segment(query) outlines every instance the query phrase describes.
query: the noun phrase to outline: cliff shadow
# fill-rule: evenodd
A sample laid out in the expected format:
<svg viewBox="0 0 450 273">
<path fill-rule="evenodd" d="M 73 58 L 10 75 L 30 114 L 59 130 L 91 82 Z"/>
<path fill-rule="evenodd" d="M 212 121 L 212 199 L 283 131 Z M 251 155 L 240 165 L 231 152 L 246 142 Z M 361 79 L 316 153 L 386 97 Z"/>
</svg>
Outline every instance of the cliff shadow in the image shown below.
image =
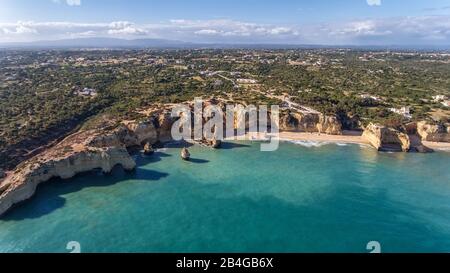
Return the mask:
<svg viewBox="0 0 450 273">
<path fill-rule="evenodd" d="M 174 141 L 166 142 L 163 147 L 166 148 L 188 148 L 194 146 L 195 144 L 188 142 L 184 140 L 180 140 L 182 141 Z"/>
<path fill-rule="evenodd" d="M 146 155 L 142 152 L 140 152 L 134 155 L 134 156 L 138 157 L 136 159 L 137 166 L 147 165 L 147 164 L 159 162 L 160 161 L 164 158 L 171 157 L 172 155 L 159 151 L 155 151 L 154 153 L 150 155 Z"/>
<path fill-rule="evenodd" d="M 422 139 L 416 134 L 412 134 L 410 135 L 409 135 L 411 146 L 410 152 L 418 152 L 429 153 L 434 151 L 434 150 L 423 144 Z"/>
<path fill-rule="evenodd" d="M 5 221 L 19 221 L 27 219 L 36 219 L 54 212 L 62 208 L 66 205 L 66 199 L 64 195 L 80 191 L 87 188 L 99 188 L 112 186 L 129 179 L 143 179 L 151 181 L 156 181 L 168 176 L 169 174 L 151 170 L 141 169 L 130 171 L 125 171 L 121 166 L 117 165 L 112 169 L 111 173 L 105 174 L 99 169 L 79 174 L 72 178 L 66 180 L 59 178 L 53 178 L 46 182 L 41 184 L 37 187 L 36 192 L 33 197 L 16 205 L 0 218 Z"/>
<path fill-rule="evenodd" d="M 231 142 L 223 142 L 221 145 L 220 149 L 227 150 L 229 150 L 239 148 L 248 148 L 251 146 L 247 144 L 246 144 Z"/>
<path fill-rule="evenodd" d="M 190 158 L 188 162 L 189 162 L 197 164 L 205 164 L 210 162 L 209 160 L 194 158 Z"/>
</svg>

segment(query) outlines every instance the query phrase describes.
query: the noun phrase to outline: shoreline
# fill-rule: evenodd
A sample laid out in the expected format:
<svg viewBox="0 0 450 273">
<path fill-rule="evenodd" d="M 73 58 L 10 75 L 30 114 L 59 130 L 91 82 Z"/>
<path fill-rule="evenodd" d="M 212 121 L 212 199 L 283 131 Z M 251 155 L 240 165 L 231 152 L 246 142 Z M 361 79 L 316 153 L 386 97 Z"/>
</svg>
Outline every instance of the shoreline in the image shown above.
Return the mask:
<svg viewBox="0 0 450 273">
<path fill-rule="evenodd" d="M 306 141 L 324 143 L 334 143 L 367 145 L 373 147 L 370 142 L 362 137 L 362 132 L 358 131 L 344 131 L 342 135 L 332 135 L 316 133 L 300 132 L 295 132 L 283 131 L 279 133 L 279 137 L 280 141 Z M 450 143 L 442 142 L 434 142 L 424 141 L 422 144 L 432 149 L 437 151 L 450 152 Z M 247 134 L 245 139 L 252 141 L 256 141 L 267 140 L 267 137 L 262 134 L 254 134 L 253 140 L 249 134 Z M 267 136 L 271 136 L 268 133 Z"/>
<path fill-rule="evenodd" d="M 278 136 L 280 141 L 308 141 L 313 142 L 334 143 L 353 144 L 370 145 L 370 143 L 362 137 L 362 132 L 354 131 L 344 131 L 344 135 L 331 135 L 320 133 L 301 132 L 281 131 Z M 247 133 L 245 137 L 246 140 L 255 141 L 259 141 L 268 140 L 268 137 L 273 136 L 271 133 L 265 134 L 256 133 L 251 135 Z"/>
<path fill-rule="evenodd" d="M 280 140 L 295 141 L 302 141 L 321 142 L 336 143 L 355 144 L 370 145 L 370 143 L 362 137 L 362 133 L 355 131 L 351 131 L 353 132 L 348 131 L 341 135 L 331 135 L 316 133 L 294 132 L 280 132 L 279 134 Z"/>
</svg>

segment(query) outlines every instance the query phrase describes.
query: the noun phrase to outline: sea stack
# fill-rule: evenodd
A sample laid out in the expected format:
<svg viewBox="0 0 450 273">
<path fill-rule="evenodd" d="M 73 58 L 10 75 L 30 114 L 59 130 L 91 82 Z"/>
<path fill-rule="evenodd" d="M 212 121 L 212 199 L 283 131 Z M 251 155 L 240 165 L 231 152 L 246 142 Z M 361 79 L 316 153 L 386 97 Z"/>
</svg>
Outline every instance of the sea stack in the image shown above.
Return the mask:
<svg viewBox="0 0 450 273">
<path fill-rule="evenodd" d="M 144 154 L 146 155 L 150 155 L 154 154 L 154 150 L 151 144 L 147 142 L 144 147 Z"/>
<path fill-rule="evenodd" d="M 221 144 L 222 144 L 220 140 L 218 140 L 214 137 L 212 141 L 211 142 L 211 147 L 215 149 L 216 149 L 220 148 Z"/>
<path fill-rule="evenodd" d="M 183 148 L 183 150 L 181 152 L 181 156 L 183 160 L 189 160 L 190 158 L 190 154 L 187 148 Z"/>
</svg>

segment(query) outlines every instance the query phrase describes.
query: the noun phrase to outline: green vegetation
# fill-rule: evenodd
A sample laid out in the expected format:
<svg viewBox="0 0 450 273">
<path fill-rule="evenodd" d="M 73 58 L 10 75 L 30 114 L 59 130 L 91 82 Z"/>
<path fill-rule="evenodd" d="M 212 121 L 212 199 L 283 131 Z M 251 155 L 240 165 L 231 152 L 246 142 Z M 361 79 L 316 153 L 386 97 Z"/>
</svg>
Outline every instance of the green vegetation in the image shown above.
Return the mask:
<svg viewBox="0 0 450 273">
<path fill-rule="evenodd" d="M 0 51 L 0 167 L 9 169 L 33 154 L 33 150 L 60 138 L 83 125 L 85 121 L 95 116 L 118 116 L 132 118 L 139 117 L 135 110 L 155 103 L 180 103 L 198 97 L 214 97 L 236 102 L 252 104 L 282 104 L 282 100 L 273 97 L 289 96 L 291 101 L 313 108 L 324 113 L 337 115 L 345 124 L 355 124 L 347 121 L 356 118 L 363 124 L 373 121 L 395 125 L 409 121 L 429 119 L 438 115 L 441 122 L 448 122 L 450 109 L 431 97 L 437 95 L 450 95 L 450 56 L 445 53 L 360 51 L 338 49 L 304 50 L 179 50 L 37 51 Z M 409 106 L 411 114 L 410 119 L 395 113 L 389 109 Z M 92 93 L 85 94 L 85 89 Z M 248 83 L 241 82 L 250 79 Z"/>
</svg>

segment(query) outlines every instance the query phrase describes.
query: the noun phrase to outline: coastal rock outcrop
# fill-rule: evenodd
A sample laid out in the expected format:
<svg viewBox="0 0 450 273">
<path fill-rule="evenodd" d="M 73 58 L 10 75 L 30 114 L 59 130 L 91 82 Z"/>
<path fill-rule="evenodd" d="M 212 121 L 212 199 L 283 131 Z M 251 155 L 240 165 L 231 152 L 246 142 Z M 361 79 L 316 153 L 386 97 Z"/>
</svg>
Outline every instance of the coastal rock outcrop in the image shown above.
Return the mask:
<svg viewBox="0 0 450 273">
<path fill-rule="evenodd" d="M 422 141 L 439 142 L 450 142 L 450 126 L 448 126 L 441 124 L 431 124 L 425 121 L 422 121 L 417 123 L 417 133 L 422 139 Z"/>
<path fill-rule="evenodd" d="M 222 143 L 222 141 L 220 140 L 215 139 L 217 138 L 213 138 L 213 140 L 211 142 L 211 146 L 213 149 L 217 149 L 221 147 Z"/>
<path fill-rule="evenodd" d="M 157 116 L 156 118 L 156 122 L 158 130 L 158 137 L 159 141 L 168 141 L 172 140 L 171 130 L 173 125 L 177 119 L 171 116 L 171 112 L 167 110 L 168 111 L 164 111 Z"/>
<path fill-rule="evenodd" d="M 181 157 L 182 159 L 187 161 L 190 160 L 190 156 L 191 156 L 187 148 L 183 148 L 181 152 Z"/>
<path fill-rule="evenodd" d="M 116 165 L 120 165 L 126 170 L 131 170 L 135 168 L 136 164 L 129 154 L 125 147 L 121 144 L 117 134 L 113 133 L 103 135 L 102 133 L 96 130 L 80 132 L 70 136 L 55 146 L 41 154 L 26 161 L 18 166 L 12 175 L 2 182 L 0 194 L 0 215 L 2 214 L 15 204 L 25 200 L 31 197 L 40 183 L 45 182 L 53 178 L 69 179 L 79 173 L 90 171 L 95 169 L 99 169 L 106 173 L 110 172 Z"/>
<path fill-rule="evenodd" d="M 144 154 L 146 155 L 150 155 L 154 154 L 155 151 L 154 150 L 152 146 L 149 142 L 147 142 L 144 147 Z"/>
<path fill-rule="evenodd" d="M 364 138 L 379 151 L 409 152 L 411 144 L 408 135 L 401 132 L 392 128 L 376 124 L 370 123 L 365 129 L 362 136 Z"/>
<path fill-rule="evenodd" d="M 342 135 L 342 125 L 335 116 L 327 116 L 322 114 L 310 113 L 304 113 L 290 112 L 291 111 L 281 114 L 280 119 L 280 130 L 287 131 L 293 131 L 308 132 L 321 133 L 333 135 Z"/>
<path fill-rule="evenodd" d="M 147 121 L 137 122 L 132 122 L 127 125 L 127 127 L 134 136 L 136 137 L 137 143 L 142 144 L 146 142 L 148 142 L 152 144 L 156 143 L 158 140 L 158 133 L 157 129 L 154 124 L 151 120 Z"/>
</svg>

